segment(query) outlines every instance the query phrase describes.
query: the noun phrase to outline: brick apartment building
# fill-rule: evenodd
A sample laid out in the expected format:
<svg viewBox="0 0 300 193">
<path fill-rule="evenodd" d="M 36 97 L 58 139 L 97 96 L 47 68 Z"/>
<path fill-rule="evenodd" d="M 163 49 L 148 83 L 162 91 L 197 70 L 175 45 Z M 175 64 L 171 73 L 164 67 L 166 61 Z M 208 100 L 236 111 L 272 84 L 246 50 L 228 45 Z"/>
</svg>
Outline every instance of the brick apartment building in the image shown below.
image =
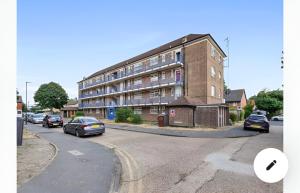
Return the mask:
<svg viewBox="0 0 300 193">
<path fill-rule="evenodd" d="M 195 98 L 203 104 L 220 104 L 224 103 L 223 94 L 224 75 L 223 70 L 223 58 L 227 56 L 225 54 L 210 34 L 190 34 L 124 61 L 99 71 L 78 82 L 79 94 L 79 108 L 83 110 L 86 115 L 91 115 L 100 118 L 105 118 L 110 116 L 114 112 L 115 108 L 122 107 L 129 107 L 133 108 L 134 112 L 141 115 L 144 120 L 157 120 L 158 113 L 166 113 L 166 106 L 182 97 Z"/>
</svg>

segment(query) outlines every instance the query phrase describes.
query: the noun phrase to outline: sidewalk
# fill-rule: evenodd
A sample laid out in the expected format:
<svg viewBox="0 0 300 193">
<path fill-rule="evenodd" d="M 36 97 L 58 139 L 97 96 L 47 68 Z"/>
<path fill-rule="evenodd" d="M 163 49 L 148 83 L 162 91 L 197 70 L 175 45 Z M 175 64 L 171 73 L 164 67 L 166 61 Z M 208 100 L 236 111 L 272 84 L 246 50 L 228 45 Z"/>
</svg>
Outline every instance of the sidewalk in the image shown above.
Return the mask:
<svg viewBox="0 0 300 193">
<path fill-rule="evenodd" d="M 108 128 L 115 129 L 130 131 L 148 133 L 152 134 L 161 135 L 180 137 L 203 138 L 228 138 L 247 137 L 254 136 L 259 134 L 259 132 L 253 131 L 247 131 L 243 130 L 243 126 L 241 124 L 237 124 L 233 126 L 228 126 L 220 128 L 215 129 L 213 128 L 194 128 L 172 127 L 169 126 L 165 127 L 159 127 L 155 125 L 146 124 L 136 125 L 124 123 L 116 123 L 112 121 L 108 120 L 102 120 L 106 125 Z"/>
<path fill-rule="evenodd" d="M 51 162 L 54 157 L 56 153 L 56 150 L 54 146 L 44 139 L 38 137 L 32 133 L 31 133 L 26 129 L 24 129 L 23 136 L 23 145 L 17 147 L 17 185 L 19 186 L 28 181 L 35 176 L 41 173 L 46 166 Z"/>
</svg>

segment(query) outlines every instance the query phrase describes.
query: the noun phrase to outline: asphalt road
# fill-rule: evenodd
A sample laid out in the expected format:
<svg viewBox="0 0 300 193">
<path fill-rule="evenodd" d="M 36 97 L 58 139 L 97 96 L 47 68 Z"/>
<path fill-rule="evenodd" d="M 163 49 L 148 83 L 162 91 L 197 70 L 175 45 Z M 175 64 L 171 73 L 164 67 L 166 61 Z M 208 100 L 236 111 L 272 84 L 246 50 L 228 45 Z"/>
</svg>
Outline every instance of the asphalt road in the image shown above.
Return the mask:
<svg viewBox="0 0 300 193">
<path fill-rule="evenodd" d="M 28 124 L 29 130 L 36 133 L 40 136 L 53 143 L 57 146 L 59 150 L 57 155 L 53 161 L 42 173 L 23 185 L 18 189 L 18 193 L 108 193 L 112 187 L 112 183 L 113 181 L 117 186 L 120 175 L 120 162 L 116 155 L 109 149 L 101 145 L 89 141 L 83 138 L 79 138 L 59 132 L 55 129 L 47 129 L 37 125 Z"/>
<path fill-rule="evenodd" d="M 256 155 L 260 150 L 271 147 L 277 148 L 282 150 L 283 144 L 283 131 L 282 122 L 271 122 L 270 133 L 265 133 L 251 137 L 233 138 L 196 138 L 165 136 L 145 133 L 112 129 L 108 129 L 105 135 L 100 137 L 96 136 L 87 138 L 89 140 L 99 143 L 113 144 L 115 148 L 127 153 L 138 165 L 135 169 L 138 175 L 134 180 L 143 185 L 140 192 L 149 193 L 226 193 L 247 193 L 251 192 L 262 193 L 282 193 L 282 181 L 274 184 L 268 184 L 261 181 L 255 176 L 253 168 L 253 162 Z M 131 181 L 124 175 L 123 181 Z"/>
</svg>

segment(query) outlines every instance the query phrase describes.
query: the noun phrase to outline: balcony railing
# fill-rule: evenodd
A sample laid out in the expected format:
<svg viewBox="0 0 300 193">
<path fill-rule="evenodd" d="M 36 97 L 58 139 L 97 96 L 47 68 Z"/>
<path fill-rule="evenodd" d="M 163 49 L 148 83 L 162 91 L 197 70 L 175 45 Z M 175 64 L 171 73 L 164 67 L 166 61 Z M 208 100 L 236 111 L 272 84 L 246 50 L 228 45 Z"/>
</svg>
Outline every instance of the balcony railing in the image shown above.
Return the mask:
<svg viewBox="0 0 300 193">
<path fill-rule="evenodd" d="M 165 96 L 167 97 L 162 97 L 148 98 L 136 99 L 126 100 L 125 102 L 125 106 L 128 105 L 141 105 L 158 104 L 162 104 L 162 103 L 164 104 L 169 103 L 175 100 L 175 97 L 173 96 Z"/>
<path fill-rule="evenodd" d="M 122 72 L 121 73 L 119 72 L 115 75 L 110 75 L 103 80 L 93 81 L 95 82 L 85 84 L 84 86 L 78 88 L 81 89 L 85 89 L 99 84 L 104 83 L 115 80 L 125 77 L 131 76 L 131 75 L 143 72 L 150 70 L 152 70 L 155 68 L 162 67 L 160 66 L 168 65 L 174 63 L 182 63 L 182 57 L 180 57 L 180 60 L 173 59 L 169 59 L 163 62 L 160 59 L 157 64 L 153 65 L 139 67 L 137 70 L 133 69 L 132 71 Z"/>
<path fill-rule="evenodd" d="M 100 92 L 98 93 L 94 92 L 90 94 L 91 93 L 85 94 L 81 94 L 80 97 L 82 99 L 84 98 L 95 97 L 107 94 L 112 94 L 120 92 L 125 92 L 137 89 L 142 89 L 150 87 L 158 86 L 168 84 L 175 83 L 176 85 L 180 85 L 184 82 L 180 81 L 176 81 L 172 78 L 173 79 L 162 79 L 158 81 L 152 82 L 144 83 L 137 85 L 132 85 L 126 86 L 122 91 L 120 87 L 120 86 L 113 87 L 109 89 L 109 92 Z"/>
</svg>

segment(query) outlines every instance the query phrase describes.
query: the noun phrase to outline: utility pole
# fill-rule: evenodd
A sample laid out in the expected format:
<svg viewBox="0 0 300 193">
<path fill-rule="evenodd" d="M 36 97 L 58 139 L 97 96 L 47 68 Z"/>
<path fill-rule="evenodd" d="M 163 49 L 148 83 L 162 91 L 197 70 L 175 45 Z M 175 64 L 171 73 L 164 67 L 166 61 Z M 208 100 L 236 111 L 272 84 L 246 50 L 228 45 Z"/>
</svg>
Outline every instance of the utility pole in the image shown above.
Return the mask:
<svg viewBox="0 0 300 193">
<path fill-rule="evenodd" d="M 25 119 L 25 123 L 27 126 L 27 121 L 28 117 L 27 114 L 28 110 L 28 106 L 27 93 L 27 84 L 32 82 L 27 82 L 26 80 L 26 110 Z"/>
<path fill-rule="evenodd" d="M 230 65 L 229 60 L 230 56 L 229 58 L 230 54 L 229 49 L 229 45 L 230 41 L 228 36 L 224 41 L 226 41 L 227 53 L 227 65 L 224 64 L 224 68 L 228 68 L 227 73 L 227 88 L 229 89 L 230 88 L 229 85 L 229 63 Z M 224 80 L 225 78 L 225 71 L 224 73 Z"/>
</svg>

